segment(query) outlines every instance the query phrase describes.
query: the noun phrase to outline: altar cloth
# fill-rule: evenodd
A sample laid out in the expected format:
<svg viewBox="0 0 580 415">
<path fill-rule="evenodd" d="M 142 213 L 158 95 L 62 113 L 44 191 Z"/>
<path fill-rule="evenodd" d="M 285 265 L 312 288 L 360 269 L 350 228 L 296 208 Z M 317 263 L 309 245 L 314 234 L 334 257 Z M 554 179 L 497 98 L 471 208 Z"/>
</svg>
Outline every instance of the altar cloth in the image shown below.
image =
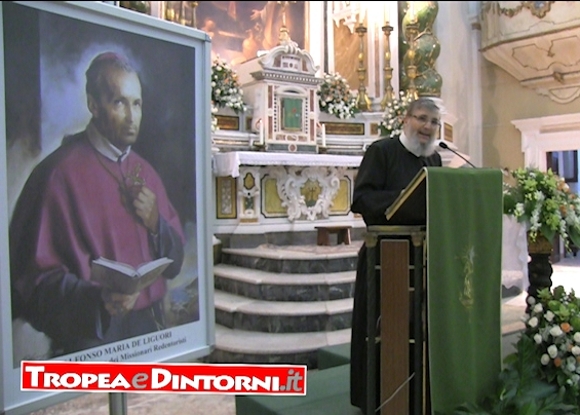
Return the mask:
<svg viewBox="0 0 580 415">
<path fill-rule="evenodd" d="M 231 176 L 235 178 L 239 176 L 239 166 L 243 165 L 266 166 L 276 165 L 285 166 L 307 166 L 358 167 L 362 159 L 362 156 L 348 155 L 321 154 L 303 153 L 292 153 L 245 151 L 233 151 L 229 152 L 215 153 L 213 156 L 213 172 L 217 177 Z"/>
</svg>

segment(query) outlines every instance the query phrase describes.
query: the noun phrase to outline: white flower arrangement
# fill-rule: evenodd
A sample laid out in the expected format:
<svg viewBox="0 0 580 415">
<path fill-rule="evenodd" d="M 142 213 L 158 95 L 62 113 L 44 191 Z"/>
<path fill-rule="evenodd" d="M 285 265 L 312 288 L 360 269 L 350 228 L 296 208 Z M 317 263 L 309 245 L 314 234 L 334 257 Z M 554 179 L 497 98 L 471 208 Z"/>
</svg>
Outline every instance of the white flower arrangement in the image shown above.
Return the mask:
<svg viewBox="0 0 580 415">
<path fill-rule="evenodd" d="M 534 352 L 529 354 L 529 358 L 535 355 L 536 362 L 527 362 L 531 365 L 539 368 L 543 378 L 548 382 L 557 384 L 574 403 L 578 404 L 580 397 L 580 302 L 572 289 L 568 294 L 562 286 L 557 286 L 551 291 L 546 288 L 538 291 L 537 300 L 533 297 L 528 297 L 529 310 L 527 315 L 526 328 L 522 335 L 532 340 L 535 345 Z"/>
<path fill-rule="evenodd" d="M 381 137 L 386 137 L 391 138 L 400 136 L 403 129 L 403 123 L 409 104 L 415 100 L 412 94 L 407 94 L 403 91 L 400 91 L 399 98 L 397 98 L 388 103 L 381 120 L 378 126 Z"/>
<path fill-rule="evenodd" d="M 572 289 L 568 294 L 561 285 L 552 289 L 544 288 L 537 291 L 537 298 L 531 296 L 527 298 L 528 308 L 524 318 L 525 328 L 521 333 L 515 347 L 515 351 L 504 358 L 503 367 L 493 391 L 478 402 L 470 402 L 462 404 L 451 413 L 455 415 L 498 415 L 527 414 L 576 415 L 580 413 L 580 301 Z"/>
<path fill-rule="evenodd" d="M 317 92 L 319 99 L 319 107 L 321 111 L 335 116 L 340 119 L 347 119 L 352 117 L 359 112 L 356 100 L 356 96 L 351 92 L 350 87 L 346 80 L 338 73 L 324 75 L 324 80 Z"/>
<path fill-rule="evenodd" d="M 243 91 L 239 83 L 237 73 L 223 60 L 218 55 L 212 63 L 211 72 L 211 87 L 212 103 L 219 108 L 227 107 L 232 109 L 237 113 L 243 112 L 247 109 L 243 101 Z"/>
<path fill-rule="evenodd" d="M 503 197 L 504 213 L 515 217 L 518 222 L 527 224 L 532 242 L 540 234 L 546 237 L 551 242 L 557 234 L 565 242 L 565 247 L 569 250 L 572 244 L 580 247 L 580 198 L 572 192 L 564 179 L 556 174 L 550 168 L 545 172 L 533 167 L 517 168 L 509 173 L 516 182 L 512 184 L 504 183 L 504 193 Z"/>
</svg>

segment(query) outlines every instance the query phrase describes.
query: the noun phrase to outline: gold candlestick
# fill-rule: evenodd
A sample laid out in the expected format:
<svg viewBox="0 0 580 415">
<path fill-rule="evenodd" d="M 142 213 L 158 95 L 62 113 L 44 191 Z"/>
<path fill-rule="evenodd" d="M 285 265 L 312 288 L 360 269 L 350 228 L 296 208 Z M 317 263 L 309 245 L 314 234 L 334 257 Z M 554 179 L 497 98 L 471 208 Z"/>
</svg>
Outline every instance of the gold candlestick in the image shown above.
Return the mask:
<svg viewBox="0 0 580 415">
<path fill-rule="evenodd" d="M 359 35 L 360 40 L 359 45 L 359 54 L 358 56 L 359 66 L 357 70 L 358 74 L 359 84 L 357 100 L 357 106 L 359 110 L 363 111 L 367 111 L 371 108 L 371 103 L 366 91 L 365 83 L 366 73 L 366 69 L 364 65 L 364 36 L 367 31 L 367 27 L 366 29 L 361 22 L 354 31 Z"/>
<path fill-rule="evenodd" d="M 196 15 L 196 9 L 199 3 L 198 1 L 190 1 L 189 4 L 192 10 L 192 14 L 191 27 L 196 28 L 197 28 Z"/>
<path fill-rule="evenodd" d="M 288 43 L 291 39 L 289 30 L 287 26 L 286 20 L 286 16 L 287 8 L 291 3 L 296 3 L 296 1 L 278 1 L 277 3 L 282 6 L 282 24 L 279 30 L 279 44 L 283 44 Z"/>
<path fill-rule="evenodd" d="M 418 98 L 418 95 L 415 83 L 415 79 L 417 75 L 417 68 L 415 64 L 416 47 L 415 42 L 416 37 L 418 33 L 418 24 L 417 20 L 413 18 L 407 25 L 407 29 L 409 48 L 407 54 L 409 64 L 406 69 L 407 73 L 407 76 L 409 80 L 408 93 L 416 99 Z"/>
<path fill-rule="evenodd" d="M 390 36 L 393 30 L 393 27 L 387 21 L 382 28 L 382 30 L 385 34 L 386 39 L 385 43 L 384 72 L 384 94 L 383 98 L 381 102 L 381 107 L 384 112 L 389 102 L 393 101 L 394 95 L 393 88 L 391 84 L 393 69 L 390 64 L 391 59 L 390 40 Z"/>
</svg>

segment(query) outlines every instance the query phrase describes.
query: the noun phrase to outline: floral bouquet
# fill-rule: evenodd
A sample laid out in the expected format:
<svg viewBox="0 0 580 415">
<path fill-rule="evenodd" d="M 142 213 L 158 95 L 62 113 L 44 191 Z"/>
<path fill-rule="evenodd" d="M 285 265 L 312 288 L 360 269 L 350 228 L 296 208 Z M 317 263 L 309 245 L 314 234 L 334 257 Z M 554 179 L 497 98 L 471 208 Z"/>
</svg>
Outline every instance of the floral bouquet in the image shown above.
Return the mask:
<svg viewBox="0 0 580 415">
<path fill-rule="evenodd" d="M 512 415 L 516 414 L 539 415 L 580 415 L 580 301 L 572 290 L 567 294 L 561 285 L 551 291 L 547 288 L 538 290 L 537 298 L 528 297 L 529 310 L 524 318 L 525 328 L 515 345 L 515 352 L 504 358 L 504 368 L 499 375 L 494 391 L 479 401 L 465 403 L 454 409 L 452 415 Z"/>
<path fill-rule="evenodd" d="M 243 101 L 243 92 L 239 84 L 237 73 L 224 61 L 218 56 L 213 61 L 211 69 L 211 87 L 212 103 L 219 108 L 227 107 L 232 109 L 237 113 L 244 112 L 246 107 Z"/>
<path fill-rule="evenodd" d="M 524 222 L 529 226 L 528 233 L 533 242 L 540 233 L 551 242 L 556 234 L 562 238 L 568 251 L 571 243 L 580 247 L 580 199 L 569 188 L 564 179 L 558 176 L 550 168 L 546 173 L 535 168 L 529 167 L 517 169 L 511 172 L 511 176 L 515 180 L 514 184 L 504 183 L 504 214 L 513 215 L 520 222 Z"/>
<path fill-rule="evenodd" d="M 537 294 L 537 300 L 531 296 L 527 299 L 530 307 L 527 317 L 526 328 L 522 336 L 532 340 L 536 346 L 533 355 L 534 362 L 529 364 L 540 364 L 541 377 L 550 383 L 554 383 L 577 404 L 580 398 L 580 300 L 572 289 L 568 294 L 562 286 L 558 286 L 551 291 L 546 288 L 539 290 Z"/>
<path fill-rule="evenodd" d="M 410 103 L 414 101 L 414 98 L 412 94 L 407 94 L 403 91 L 400 91 L 398 98 L 388 103 L 382 118 L 378 126 L 381 137 L 386 137 L 391 138 L 399 136 L 402 132 L 403 126 L 403 121 Z"/>
<path fill-rule="evenodd" d="M 317 93 L 319 97 L 319 107 L 321 111 L 335 116 L 341 119 L 347 119 L 352 117 L 359 112 L 356 101 L 356 97 L 351 91 L 346 79 L 338 73 L 324 75 L 324 80 Z"/>
</svg>

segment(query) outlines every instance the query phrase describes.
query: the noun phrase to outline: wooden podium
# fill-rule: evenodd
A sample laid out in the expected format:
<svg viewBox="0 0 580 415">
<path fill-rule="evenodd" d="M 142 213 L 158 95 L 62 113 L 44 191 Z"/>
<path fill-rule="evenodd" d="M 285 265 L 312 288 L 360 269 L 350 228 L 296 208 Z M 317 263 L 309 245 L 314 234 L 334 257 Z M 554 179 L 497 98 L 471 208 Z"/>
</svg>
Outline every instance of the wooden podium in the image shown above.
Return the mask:
<svg viewBox="0 0 580 415">
<path fill-rule="evenodd" d="M 377 339 L 380 343 L 380 352 L 381 358 L 378 366 L 376 352 L 373 342 L 367 342 L 367 387 L 369 391 L 367 405 L 369 414 L 374 412 L 375 395 L 379 393 L 381 405 L 380 415 L 406 415 L 411 409 L 413 415 L 425 413 L 423 409 L 427 394 L 425 370 L 425 337 L 424 329 L 425 301 L 425 260 L 424 252 L 426 229 L 426 169 L 422 169 L 385 213 L 388 223 L 393 225 L 368 227 L 365 243 L 367 248 L 367 305 L 368 339 Z M 374 304 L 376 290 L 377 272 L 380 283 L 380 307 Z M 380 390 L 370 393 L 375 387 L 376 367 L 380 367 Z M 375 324 L 378 316 L 375 316 L 377 309 L 381 315 L 379 327 Z"/>
<path fill-rule="evenodd" d="M 450 408 L 463 400 L 475 399 L 487 391 L 501 368 L 501 329 L 500 325 L 501 267 L 501 215 L 502 185 L 501 172 L 470 169 L 423 168 L 385 213 L 387 225 L 381 226 L 368 226 L 365 238 L 367 253 L 367 339 L 375 339 L 367 342 L 367 415 L 375 414 L 378 393 L 381 415 L 431 415 L 432 411 Z M 488 333 L 495 333 L 497 320 L 497 344 L 478 344 L 464 351 L 466 356 L 454 355 L 447 364 L 441 358 L 441 343 L 460 343 L 453 327 L 462 324 L 468 329 L 477 327 L 473 317 L 484 313 L 492 323 L 487 323 Z M 489 369 L 478 363 L 472 374 L 461 374 L 462 367 L 473 366 L 469 358 L 482 352 L 481 347 L 490 349 Z M 461 290 L 474 288 L 465 299 L 456 294 Z M 437 284 L 429 285 L 431 270 L 436 272 Z M 429 246 L 429 232 L 437 235 L 436 244 Z M 376 370 L 380 370 L 380 390 L 376 390 Z M 377 283 L 380 285 L 380 304 L 376 304 Z M 493 244 L 479 243 L 487 237 L 497 241 Z M 430 301 L 437 301 L 437 306 L 428 313 Z M 494 280 L 491 290 L 485 286 L 487 280 Z M 377 354 L 376 343 L 380 341 L 380 360 Z M 462 254 L 469 247 L 472 256 Z M 465 266 L 465 260 L 471 260 L 471 268 Z M 457 370 L 447 377 L 447 369 Z M 430 355 L 439 357 L 430 361 Z"/>
<path fill-rule="evenodd" d="M 428 401 L 428 389 L 426 371 L 426 336 L 424 331 L 425 301 L 425 259 L 424 250 L 426 226 L 369 226 L 365 241 L 367 252 L 367 293 L 376 293 L 377 272 L 381 290 L 379 308 L 375 303 L 375 295 L 367 295 L 367 315 L 374 317 L 367 319 L 367 339 L 375 339 L 375 343 L 367 341 L 367 409 L 368 415 L 375 413 L 375 397 L 378 392 L 382 405 L 380 415 L 398 415 L 413 414 L 424 414 Z M 376 368 L 385 376 L 381 376 L 380 391 L 375 391 Z M 379 364 L 375 346 L 376 341 L 380 341 L 380 352 L 381 358 Z M 380 329 L 376 324 L 377 319 L 376 312 L 377 308 L 380 312 Z M 411 373 L 415 373 L 410 380 Z"/>
</svg>

